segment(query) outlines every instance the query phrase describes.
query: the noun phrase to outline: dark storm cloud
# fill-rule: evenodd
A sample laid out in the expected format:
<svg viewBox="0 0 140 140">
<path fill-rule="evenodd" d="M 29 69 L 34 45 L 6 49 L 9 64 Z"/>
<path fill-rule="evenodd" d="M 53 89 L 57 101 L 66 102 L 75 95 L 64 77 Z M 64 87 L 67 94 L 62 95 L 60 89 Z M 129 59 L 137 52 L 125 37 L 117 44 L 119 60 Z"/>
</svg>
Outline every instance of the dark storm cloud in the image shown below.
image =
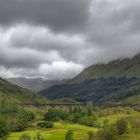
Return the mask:
<svg viewBox="0 0 140 140">
<path fill-rule="evenodd" d="M 79 73 L 83 68 L 96 63 L 108 62 L 115 59 L 134 56 L 136 54 L 140 52 L 140 0 L 0 0 L 0 71 L 0 75 L 9 76 L 43 77 L 53 79 L 57 79 L 70 78 Z"/>
<path fill-rule="evenodd" d="M 127 37 L 129 42 L 129 37 L 136 35 L 140 33 L 140 27 L 139 29 L 140 23 L 140 14 L 139 16 L 140 10 L 140 1 L 136 0 L 135 1 L 131 0 L 124 1 L 118 0 L 93 0 L 93 5 L 91 9 L 90 21 L 89 25 L 91 26 L 88 29 L 88 39 L 92 41 L 98 45 L 100 47 L 117 47 L 118 45 L 118 48 L 121 47 L 120 44 L 126 43 Z"/>
<path fill-rule="evenodd" d="M 25 22 L 37 25 L 42 25 L 50 27 L 52 30 L 59 31 L 67 30 L 70 32 L 73 30 L 79 30 L 80 27 L 83 27 L 88 19 L 89 13 L 89 8 L 91 0 L 0 0 L 0 23 L 4 25 L 7 24 L 11 24 L 19 22 Z"/>
</svg>

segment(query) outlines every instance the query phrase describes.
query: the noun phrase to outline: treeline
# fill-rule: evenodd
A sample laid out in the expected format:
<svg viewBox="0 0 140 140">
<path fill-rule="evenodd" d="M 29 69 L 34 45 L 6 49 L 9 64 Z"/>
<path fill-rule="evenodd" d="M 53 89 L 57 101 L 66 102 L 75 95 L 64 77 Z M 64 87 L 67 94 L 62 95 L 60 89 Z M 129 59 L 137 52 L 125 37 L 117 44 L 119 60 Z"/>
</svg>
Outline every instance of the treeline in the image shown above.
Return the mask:
<svg viewBox="0 0 140 140">
<path fill-rule="evenodd" d="M 117 140 L 118 137 L 126 133 L 127 133 L 128 129 L 128 122 L 126 120 L 122 119 L 121 119 L 116 122 L 116 123 L 102 129 L 97 132 L 96 133 L 91 131 L 89 132 L 88 133 L 88 140 Z M 70 130 L 68 131 L 67 132 L 65 136 L 65 140 L 75 140 L 73 139 L 74 131 Z"/>
<path fill-rule="evenodd" d="M 124 119 L 119 119 L 121 120 L 116 120 L 118 121 L 114 124 L 109 125 L 106 127 L 105 127 L 97 132 L 98 133 L 90 132 L 88 134 L 89 137 L 88 140 L 117 140 L 118 137 L 126 133 L 127 133 L 128 129 L 128 122 Z"/>
<path fill-rule="evenodd" d="M 47 121 L 51 121 L 53 122 L 61 120 L 68 122 L 77 123 L 83 125 L 94 127 L 97 127 L 96 118 L 94 115 L 93 110 L 93 104 L 89 102 L 86 107 L 75 107 L 72 109 L 68 111 L 67 111 L 63 109 L 54 109 L 52 108 L 47 111 L 44 115 L 44 120 Z"/>
<path fill-rule="evenodd" d="M 95 103 L 110 102 L 114 101 L 115 102 L 121 101 L 125 102 L 127 98 L 131 97 L 135 97 L 136 102 L 137 100 L 136 96 L 139 95 L 140 95 L 140 78 L 132 77 L 106 77 L 108 78 L 101 77 L 103 78 L 99 78 L 88 80 L 87 80 L 78 84 L 73 84 L 57 85 L 45 90 L 41 91 L 40 94 L 49 98 L 50 99 L 68 98 L 72 98 L 77 100 L 80 101 L 92 101 Z M 134 103 L 134 102 L 135 101 L 131 102 Z"/>
</svg>

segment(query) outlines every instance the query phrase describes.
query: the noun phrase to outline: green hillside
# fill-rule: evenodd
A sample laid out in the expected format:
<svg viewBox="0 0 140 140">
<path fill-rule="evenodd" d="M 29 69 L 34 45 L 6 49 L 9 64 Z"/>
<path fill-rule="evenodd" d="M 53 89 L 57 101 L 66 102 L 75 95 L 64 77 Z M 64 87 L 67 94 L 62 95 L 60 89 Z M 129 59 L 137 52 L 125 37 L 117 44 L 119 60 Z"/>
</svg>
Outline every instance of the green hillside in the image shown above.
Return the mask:
<svg viewBox="0 0 140 140">
<path fill-rule="evenodd" d="M 57 85 L 53 87 L 46 90 L 41 91 L 40 94 L 46 96 L 50 99 L 68 98 L 72 98 L 77 100 L 80 101 L 94 101 L 95 103 L 110 102 L 133 103 L 140 103 L 140 78 L 128 78 L 124 77 L 116 78 L 111 77 L 113 78 L 101 78 L 90 80 L 85 81 L 80 83 L 81 84 L 61 85 Z"/>
<path fill-rule="evenodd" d="M 62 85 L 57 85 L 45 90 L 41 91 L 40 90 L 40 94 L 49 98 L 50 99 L 67 98 L 71 98 L 76 99 L 79 101 L 89 101 L 89 100 L 93 101 L 97 103 L 107 102 L 136 103 L 140 103 L 140 54 L 138 54 L 138 55 L 132 58 L 113 61 L 107 64 L 99 64 L 93 65 L 87 68 L 77 76 L 73 79 L 66 83 Z"/>
<path fill-rule="evenodd" d="M 94 78 L 103 77 L 120 77 L 124 76 L 129 77 L 139 77 L 140 75 L 140 54 L 136 55 L 136 56 L 132 58 L 124 59 L 121 60 L 121 59 L 113 61 L 107 64 L 99 64 L 93 65 L 87 68 L 74 78 L 75 79 L 70 80 L 69 84 L 70 83 L 79 83 L 85 80 L 94 79 Z"/>
<path fill-rule="evenodd" d="M 14 85 L 11 83 L 1 78 L 0 79 L 0 100 L 3 96 L 7 96 L 10 99 L 18 103 L 31 103 L 44 102 L 47 100 L 45 99 L 39 95 L 27 89 L 19 87 L 20 86 Z"/>
</svg>

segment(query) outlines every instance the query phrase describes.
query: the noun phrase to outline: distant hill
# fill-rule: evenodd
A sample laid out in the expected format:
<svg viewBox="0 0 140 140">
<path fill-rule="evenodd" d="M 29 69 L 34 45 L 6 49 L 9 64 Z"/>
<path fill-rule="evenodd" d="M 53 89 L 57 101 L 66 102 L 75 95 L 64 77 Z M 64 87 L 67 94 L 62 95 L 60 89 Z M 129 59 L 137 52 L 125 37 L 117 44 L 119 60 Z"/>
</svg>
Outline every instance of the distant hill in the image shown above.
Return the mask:
<svg viewBox="0 0 140 140">
<path fill-rule="evenodd" d="M 8 78 L 7 80 L 14 84 L 18 85 L 25 88 L 29 89 L 36 92 L 40 91 L 44 89 L 46 89 L 53 86 L 57 84 L 62 84 L 66 81 L 64 80 L 61 81 L 57 80 L 44 80 L 40 78 L 31 78 L 33 79 L 20 77 L 18 78 Z"/>
<path fill-rule="evenodd" d="M 0 99 L 4 96 L 5 96 L 10 99 L 11 99 L 16 102 L 19 103 L 42 103 L 46 102 L 46 99 L 36 93 L 33 92 L 27 89 L 20 87 L 9 82 L 1 78 L 0 79 Z"/>
<path fill-rule="evenodd" d="M 135 57 L 131 58 L 123 59 L 119 59 L 111 62 L 107 64 L 99 64 L 93 65 L 87 68 L 74 78 L 68 82 L 71 83 L 79 83 L 85 80 L 86 80 L 102 77 L 125 77 L 123 76 L 130 77 L 139 77 L 140 75 L 140 54 L 136 55 Z"/>
<path fill-rule="evenodd" d="M 49 98 L 50 99 L 71 98 L 75 99 L 79 101 L 93 101 L 97 103 L 108 102 L 114 102 L 135 103 L 140 103 L 140 54 L 138 54 L 138 55 L 132 58 L 125 59 L 113 61 L 107 64 L 99 64 L 93 65 L 87 68 L 77 76 L 73 79 L 66 83 L 62 85 L 57 85 L 43 91 L 39 92 L 40 94 Z"/>
</svg>

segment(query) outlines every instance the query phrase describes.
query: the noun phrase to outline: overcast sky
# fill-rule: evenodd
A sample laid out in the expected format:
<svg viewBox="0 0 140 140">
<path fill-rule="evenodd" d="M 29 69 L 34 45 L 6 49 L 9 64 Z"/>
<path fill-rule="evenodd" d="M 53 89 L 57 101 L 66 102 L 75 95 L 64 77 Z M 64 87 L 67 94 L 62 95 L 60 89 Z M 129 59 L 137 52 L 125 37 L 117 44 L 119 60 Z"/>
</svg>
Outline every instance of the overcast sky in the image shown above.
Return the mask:
<svg viewBox="0 0 140 140">
<path fill-rule="evenodd" d="M 93 64 L 98 63 L 107 62 L 118 58 L 131 57 L 140 52 L 140 0 L 0 0 L 0 77 L 40 77 L 48 79 L 61 79 L 72 78 L 86 67 Z"/>
</svg>

